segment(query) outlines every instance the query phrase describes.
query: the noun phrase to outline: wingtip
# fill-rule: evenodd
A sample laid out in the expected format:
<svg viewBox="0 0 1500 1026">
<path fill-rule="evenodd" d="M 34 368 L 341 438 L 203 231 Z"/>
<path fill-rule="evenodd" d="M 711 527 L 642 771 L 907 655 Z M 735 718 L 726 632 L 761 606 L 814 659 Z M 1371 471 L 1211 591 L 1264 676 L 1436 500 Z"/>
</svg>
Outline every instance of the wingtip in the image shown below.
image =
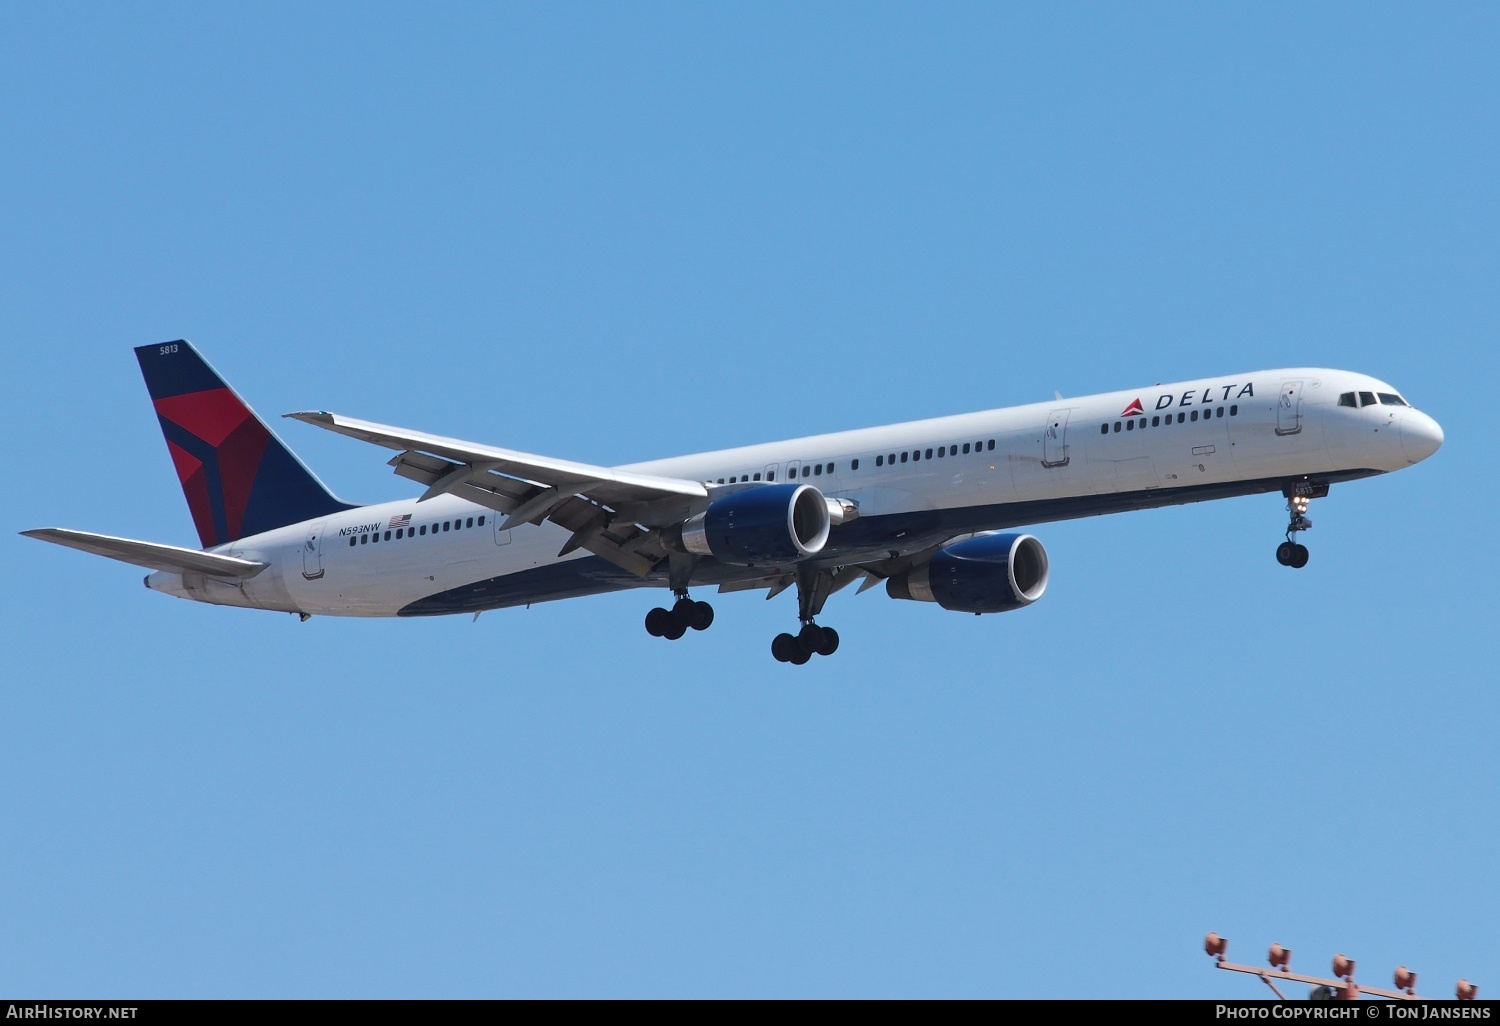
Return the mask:
<svg viewBox="0 0 1500 1026">
<path fill-rule="evenodd" d="M 299 411 L 283 414 L 284 418 L 315 424 L 325 424 L 333 422 L 333 415 L 325 411 Z"/>
</svg>

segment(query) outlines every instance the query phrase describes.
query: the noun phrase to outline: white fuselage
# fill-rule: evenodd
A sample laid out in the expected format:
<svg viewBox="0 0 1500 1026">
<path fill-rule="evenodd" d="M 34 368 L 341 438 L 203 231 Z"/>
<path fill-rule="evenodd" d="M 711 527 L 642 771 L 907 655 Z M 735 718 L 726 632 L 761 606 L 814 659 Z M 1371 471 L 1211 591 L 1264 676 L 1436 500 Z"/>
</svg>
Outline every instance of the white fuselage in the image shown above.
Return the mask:
<svg viewBox="0 0 1500 1026">
<path fill-rule="evenodd" d="M 1277 489 L 1299 479 L 1339 480 L 1397 470 L 1424 459 L 1442 443 L 1442 431 L 1429 416 L 1403 404 L 1338 405 L 1341 394 L 1396 395 L 1392 386 L 1353 372 L 1302 368 L 1220 377 L 757 445 L 635 464 L 621 470 L 707 482 L 714 491 L 769 481 L 806 483 L 857 506 L 858 518 L 836 528 L 817 562 L 827 566 L 912 552 L 962 533 Z M 635 578 L 582 549 L 558 556 L 570 533 L 549 522 L 502 531 L 495 511 L 444 494 L 425 502 L 406 500 L 370 506 L 242 539 L 213 551 L 271 564 L 261 575 L 237 584 L 191 575 L 155 573 L 146 580 L 153 589 L 203 601 L 312 614 L 391 617 L 429 596 L 473 588 L 475 610 L 639 586 L 666 586 L 665 577 Z M 766 570 L 715 566 L 704 584 L 765 576 Z"/>
</svg>

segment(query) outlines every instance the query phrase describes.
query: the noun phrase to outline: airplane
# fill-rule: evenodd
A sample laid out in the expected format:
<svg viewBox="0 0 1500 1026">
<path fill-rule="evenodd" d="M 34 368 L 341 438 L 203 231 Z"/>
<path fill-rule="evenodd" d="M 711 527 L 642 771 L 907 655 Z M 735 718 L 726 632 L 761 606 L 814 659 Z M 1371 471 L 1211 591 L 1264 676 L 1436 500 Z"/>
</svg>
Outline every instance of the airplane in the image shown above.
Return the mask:
<svg viewBox="0 0 1500 1026">
<path fill-rule="evenodd" d="M 185 339 L 134 349 L 202 546 L 196 549 L 59 528 L 24 531 L 28 536 L 145 567 L 147 588 L 189 600 L 314 616 L 401 617 L 469 613 L 636 588 L 668 588 L 676 601 L 645 614 L 647 632 L 674 641 L 713 624 L 713 606 L 690 596 L 690 587 L 716 587 L 720 593 L 796 590 L 800 630 L 778 634 L 770 646 L 775 660 L 799 665 L 837 650 L 839 635 L 817 621 L 829 596 L 858 580 L 861 591 L 883 583 L 888 596 L 975 614 L 1015 611 L 1042 598 L 1050 579 L 1050 561 L 1040 539 L 1015 529 L 1055 521 L 1269 492 L 1286 497 L 1289 520 L 1275 558 L 1292 569 L 1307 565 L 1308 506 L 1335 484 L 1402 469 L 1432 456 L 1445 439 L 1439 424 L 1387 384 L 1363 374 L 1314 367 L 1259 371 L 768 443 L 613 467 L 572 462 L 314 411 L 284 416 L 394 451 L 387 465 L 425 489 L 417 497 L 371 506 L 335 498 Z"/>
</svg>

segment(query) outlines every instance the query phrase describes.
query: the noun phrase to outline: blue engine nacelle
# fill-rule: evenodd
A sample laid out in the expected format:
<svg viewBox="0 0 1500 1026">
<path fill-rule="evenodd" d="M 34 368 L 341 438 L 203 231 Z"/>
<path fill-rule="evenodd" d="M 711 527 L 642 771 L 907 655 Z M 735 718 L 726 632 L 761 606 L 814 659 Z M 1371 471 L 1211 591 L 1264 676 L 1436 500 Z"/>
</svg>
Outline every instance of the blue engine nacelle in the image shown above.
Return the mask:
<svg viewBox="0 0 1500 1026">
<path fill-rule="evenodd" d="M 706 510 L 664 534 L 664 543 L 673 550 L 713 557 L 725 563 L 740 565 L 760 565 L 793 562 L 819 553 L 828 540 L 831 524 L 827 500 L 815 487 L 789 484 L 764 484 L 714 500 Z"/>
<path fill-rule="evenodd" d="M 888 578 L 887 593 L 892 598 L 935 602 L 945 609 L 976 614 L 1008 611 L 1026 606 L 1040 598 L 1046 589 L 1050 573 L 1048 557 L 1040 541 L 1030 534 L 982 534 L 940 548 L 928 562 Z"/>
</svg>

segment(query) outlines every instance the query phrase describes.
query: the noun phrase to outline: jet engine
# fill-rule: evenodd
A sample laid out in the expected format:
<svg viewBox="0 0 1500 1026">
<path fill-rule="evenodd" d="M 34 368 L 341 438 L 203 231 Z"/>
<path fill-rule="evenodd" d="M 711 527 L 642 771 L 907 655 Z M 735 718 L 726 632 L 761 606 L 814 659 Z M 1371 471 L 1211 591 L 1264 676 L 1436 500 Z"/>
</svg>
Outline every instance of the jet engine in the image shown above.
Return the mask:
<svg viewBox="0 0 1500 1026">
<path fill-rule="evenodd" d="M 1038 539 L 1026 534 L 982 534 L 941 547 L 928 561 L 887 579 L 887 593 L 891 598 L 935 602 L 946 610 L 975 613 L 1001 612 L 1021 608 L 1042 597 L 1051 574 L 1046 551 Z"/>
<path fill-rule="evenodd" d="M 828 539 L 831 525 L 829 509 L 824 496 L 813 486 L 787 484 L 764 484 L 714 500 L 705 511 L 663 532 L 663 543 L 671 550 L 713 557 L 727 564 L 756 565 L 794 561 L 820 553 Z"/>
</svg>

